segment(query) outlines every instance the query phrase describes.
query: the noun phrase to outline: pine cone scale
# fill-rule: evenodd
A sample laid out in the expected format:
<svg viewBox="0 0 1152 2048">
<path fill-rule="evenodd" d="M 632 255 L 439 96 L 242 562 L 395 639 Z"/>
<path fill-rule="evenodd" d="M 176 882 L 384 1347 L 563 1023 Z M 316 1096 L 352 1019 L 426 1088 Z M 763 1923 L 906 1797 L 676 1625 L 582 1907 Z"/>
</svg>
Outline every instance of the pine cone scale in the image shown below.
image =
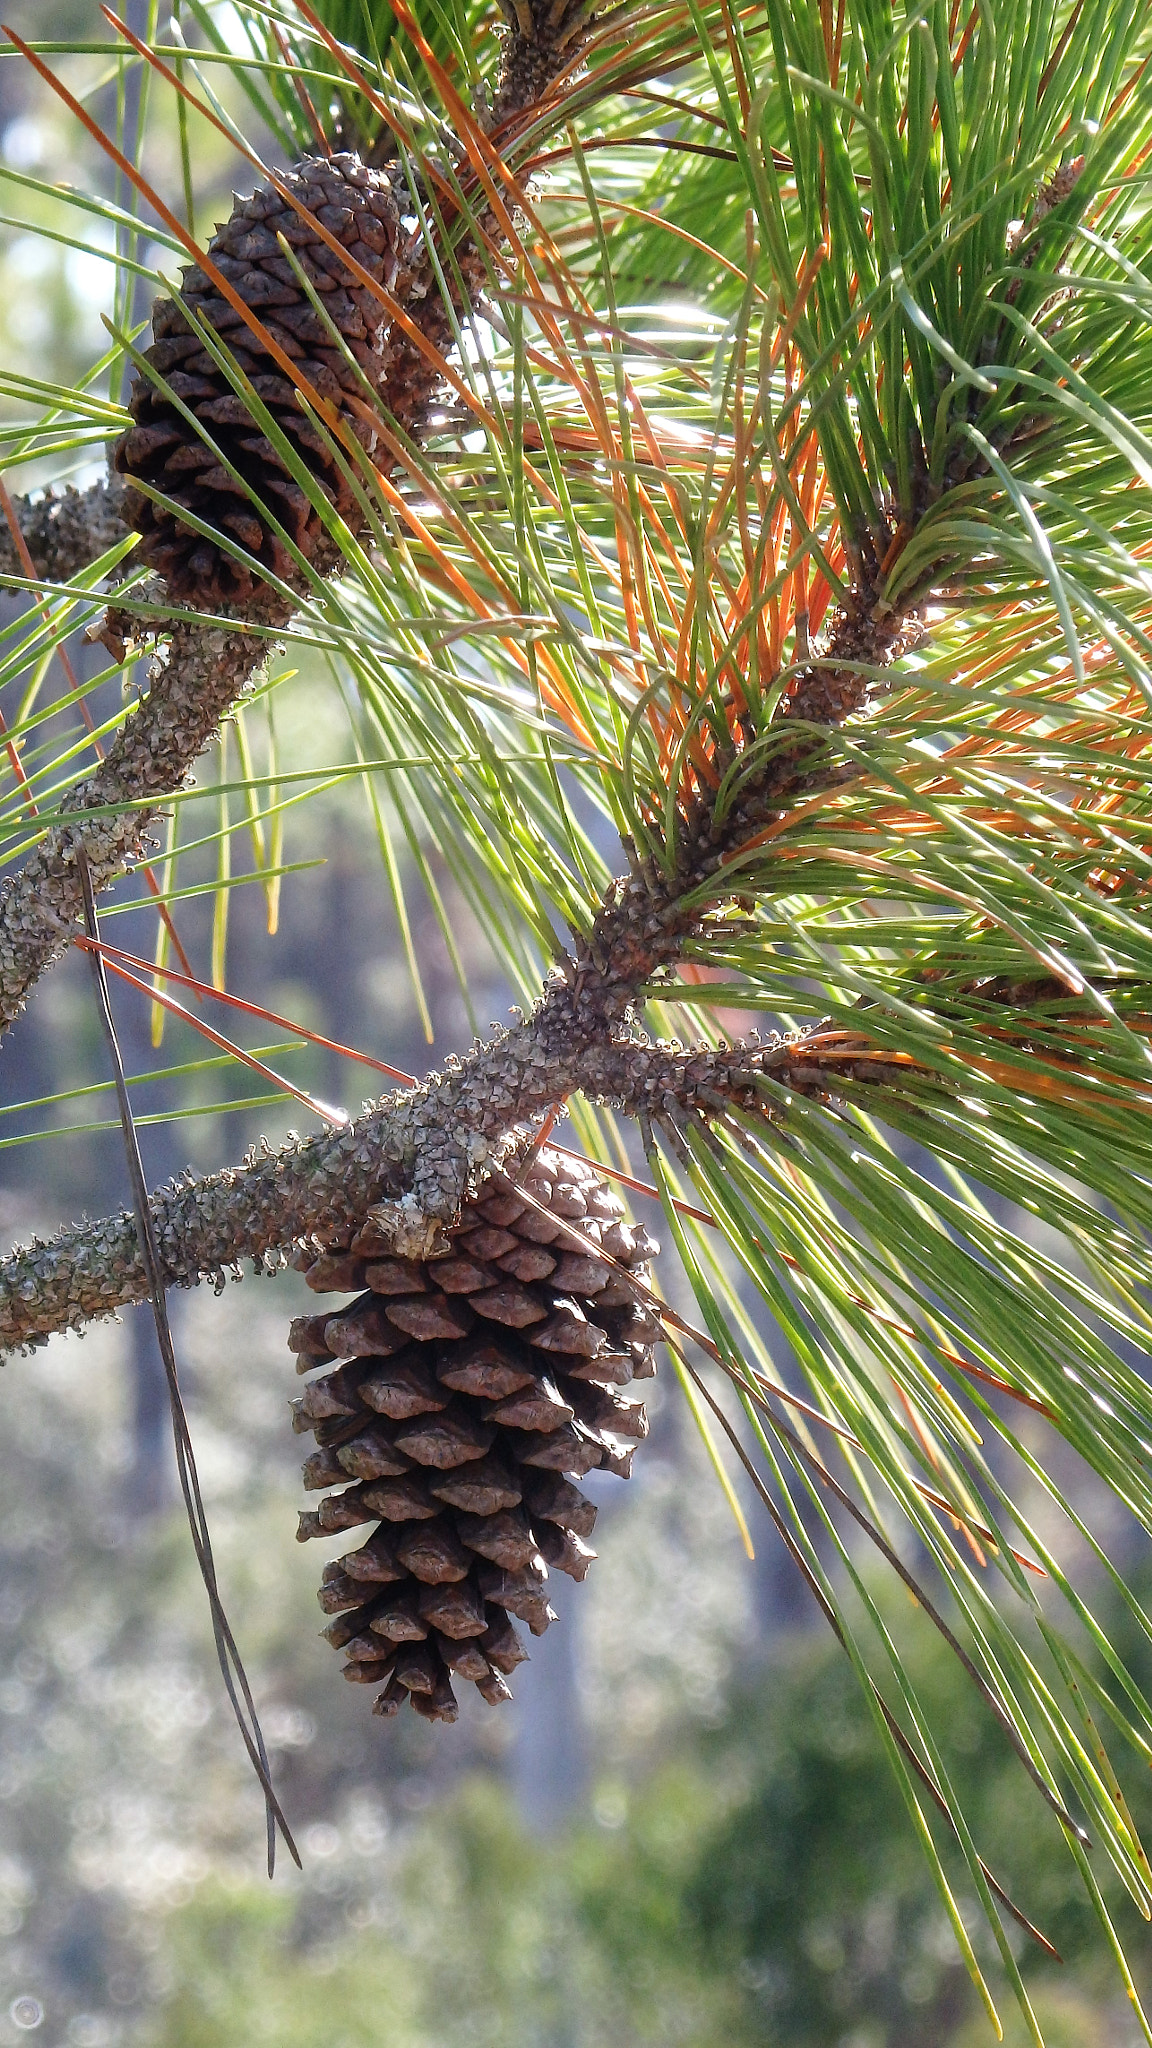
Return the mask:
<svg viewBox="0 0 1152 2048">
<path fill-rule="evenodd" d="M 301 1541 L 378 1520 L 361 1548 L 325 1566 L 319 1604 L 335 1618 L 325 1631 L 354 1682 L 382 1681 L 375 1711 L 390 1716 L 406 1698 L 428 1719 L 455 1719 L 452 1677 L 471 1683 L 493 1705 L 511 1696 L 506 1679 L 526 1654 L 511 1616 L 539 1636 L 555 1617 L 546 1595 L 551 1570 L 582 1581 L 596 1555 L 589 1542 L 597 1510 L 573 1482 L 598 1467 L 626 1475 L 636 1443 L 648 1433 L 644 1404 L 618 1390 L 655 1369 L 652 1347 L 661 1327 L 629 1283 L 646 1281 L 653 1241 L 624 1222 L 620 1205 L 591 1169 L 544 1148 L 524 1175 L 523 1195 L 497 1180 L 466 1206 L 444 1257 L 421 1262 L 392 1257 L 369 1224 L 349 1247 L 302 1258 L 307 1284 L 317 1292 L 366 1290 L 339 1312 L 295 1318 L 288 1338 L 299 1372 L 320 1371 L 295 1407 L 295 1427 L 313 1429 L 319 1447 L 305 1464 L 306 1488 L 345 1484 L 301 1517 Z M 388 1330 L 399 1347 L 387 1357 L 366 1347 Z"/>
<path fill-rule="evenodd" d="M 277 409 L 277 424 L 311 471 L 319 490 L 351 517 L 356 501 L 330 445 L 305 419 L 273 350 L 300 366 L 300 379 L 336 407 L 345 430 L 372 446 L 374 439 L 351 404 L 361 398 L 358 369 L 378 392 L 387 378 L 389 310 L 362 281 L 366 277 L 385 295 L 402 286 L 400 213 L 388 177 L 347 154 L 306 160 L 279 180 L 286 192 L 267 186 L 241 201 L 208 246 L 211 268 L 243 301 L 264 331 L 254 330 L 209 273 L 197 266 L 184 271 L 179 300 L 160 298 L 153 309 L 153 342 L 144 359 L 152 373 L 135 378 L 129 401 L 134 422 L 114 447 L 113 467 L 148 484 L 222 536 L 234 533 L 259 565 L 281 577 L 294 569 L 274 526 L 282 521 L 306 560 L 316 554 L 323 522 L 298 484 L 282 475 L 278 488 L 265 469 L 285 470 L 247 405 L 193 329 L 193 314 L 231 345 L 235 368 L 251 378 L 260 400 Z M 252 611 L 275 610 L 278 600 L 254 572 L 141 491 L 127 493 L 124 517 L 141 533 L 143 558 L 166 577 L 172 596 L 208 609 L 232 602 Z M 220 463 L 172 401 L 180 398 L 227 459 Z M 226 501 L 233 495 L 248 501 L 245 522 L 238 526 Z M 299 275 L 282 250 L 281 239 L 293 249 Z M 315 294 L 322 313 L 306 294 L 301 276 Z M 328 245 L 323 230 L 340 242 L 339 252 Z"/>
</svg>

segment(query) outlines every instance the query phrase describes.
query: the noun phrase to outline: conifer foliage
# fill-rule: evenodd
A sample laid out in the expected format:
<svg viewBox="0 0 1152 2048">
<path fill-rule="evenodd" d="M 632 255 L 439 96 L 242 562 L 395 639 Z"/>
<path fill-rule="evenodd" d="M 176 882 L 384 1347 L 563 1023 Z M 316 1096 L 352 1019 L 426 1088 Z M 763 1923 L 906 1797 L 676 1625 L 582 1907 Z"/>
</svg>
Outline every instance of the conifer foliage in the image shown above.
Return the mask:
<svg viewBox="0 0 1152 2048">
<path fill-rule="evenodd" d="M 243 698 L 320 651 L 339 687 L 349 746 L 332 779 L 363 792 L 418 1002 L 425 1002 L 405 891 L 423 887 L 457 959 L 446 879 L 519 1001 L 513 1022 L 344 1119 L 296 1088 L 322 1129 L 153 1193 L 147 1213 L 164 1286 L 293 1261 L 313 1288 L 355 1297 L 293 1325 L 311 1454 L 304 1537 L 372 1533 L 326 1566 L 320 1595 L 351 1676 L 448 1720 L 458 1676 L 498 1700 L 522 1648 L 510 1617 L 547 1625 L 547 1571 L 584 1572 L 592 1514 L 577 1481 L 595 1462 L 622 1471 L 645 1424 L 627 1383 L 649 1371 L 658 1329 L 728 1495 L 753 1494 L 851 1661 L 966 1964 L 997 2028 L 991 1952 L 1038 2042 L 1018 1938 L 1049 1944 L 973 1838 L 936 1728 L 884 1623 L 877 1572 L 909 1590 L 1035 1790 L 1037 1822 L 1075 1862 L 1151 2044 L 1118 1929 L 1129 1907 L 1152 1916 L 1152 1871 L 1124 1798 L 1125 1775 L 1152 1757 L 1152 1713 L 1139 1673 L 1152 1622 L 1092 1526 L 1100 1498 L 1152 1534 L 1150 1230 L 1152 529 L 1152 30 L 1137 0 L 1038 0 L 900 10 L 885 0 L 645 0 L 611 11 L 525 0 L 502 27 L 481 0 L 452 11 L 393 0 L 236 0 L 226 19 L 199 3 L 143 41 L 105 9 L 111 51 L 181 134 L 186 211 L 139 170 L 147 123 L 116 159 L 133 205 L 74 198 L 118 227 L 124 271 L 100 396 L 12 379 L 11 465 L 115 441 L 119 525 L 104 481 L 82 503 L 14 504 L 10 573 L 31 603 L 9 651 L 0 1024 L 79 931 L 85 900 L 146 853 L 165 796 L 174 893 L 191 777 L 251 839 L 271 907 L 280 881 L 260 814 L 283 763 L 253 758 Z M 13 1351 L 154 1292 L 133 1217 L 116 1215 L 15 1250 L 0 1269 L 0 1343 Z M 45 746 L 37 666 L 80 625 L 149 685 L 101 737 Z M 213 128 L 244 154 L 247 196 L 206 248 L 195 234 L 196 139 Z M 140 207 L 160 248 L 151 343 L 131 331 Z M 196 759 L 229 714 L 243 736 L 243 804 Z M 97 130 L 54 51 L 13 40 L 9 53 Z M 663 1260 L 605 1184 L 662 1204 Z M 1141 1653 L 1111 1642 L 1091 1606 L 1107 1575 Z M 152 962 L 104 956 L 146 994 L 172 971 L 168 925 Z M 222 78 L 248 97 L 253 140 L 219 110 Z M 587 1163 L 547 1144 L 566 1107 Z"/>
</svg>

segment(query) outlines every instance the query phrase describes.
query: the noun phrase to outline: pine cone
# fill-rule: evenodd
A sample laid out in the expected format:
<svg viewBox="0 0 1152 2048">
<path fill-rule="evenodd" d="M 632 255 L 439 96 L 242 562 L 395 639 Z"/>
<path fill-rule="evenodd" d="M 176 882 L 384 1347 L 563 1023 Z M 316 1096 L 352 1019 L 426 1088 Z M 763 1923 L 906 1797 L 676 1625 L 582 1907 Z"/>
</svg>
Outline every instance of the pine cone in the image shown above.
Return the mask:
<svg viewBox="0 0 1152 2048">
<path fill-rule="evenodd" d="M 313 1432 L 320 1447 L 303 1466 L 306 1488 L 342 1487 L 300 1518 L 300 1541 L 375 1523 L 363 1545 L 325 1568 L 318 1599 L 334 1618 L 324 1633 L 345 1654 L 348 1679 L 382 1685 L 374 1711 L 392 1715 L 407 1697 L 425 1718 L 454 1720 L 453 1676 L 472 1680 L 490 1704 L 511 1697 L 506 1678 L 527 1654 L 510 1618 L 515 1615 L 539 1636 L 555 1616 L 546 1596 L 550 1567 L 581 1581 L 595 1553 L 588 1545 L 597 1510 L 572 1481 L 598 1466 L 628 1477 L 636 1441 L 648 1434 L 644 1406 L 619 1390 L 653 1374 L 661 1326 L 627 1278 L 644 1281 L 657 1246 L 643 1229 L 624 1223 L 622 1206 L 587 1163 L 542 1149 L 520 1185 L 496 1178 L 463 1211 L 447 1256 L 420 1263 L 391 1256 L 369 1222 L 347 1249 L 309 1257 L 304 1278 L 317 1293 L 367 1288 L 348 1308 L 295 1319 L 288 1338 L 300 1371 L 344 1361 L 312 1382 L 294 1408 L 296 1430 Z"/>
<path fill-rule="evenodd" d="M 112 451 L 115 470 L 151 483 L 218 533 L 229 535 L 275 574 L 292 581 L 297 570 L 268 516 L 275 516 L 307 559 L 312 559 L 325 529 L 305 493 L 174 301 L 160 297 L 153 306 L 153 343 L 144 358 L 191 411 L 244 482 L 239 483 L 168 396 L 142 374 L 135 379 L 129 402 L 134 422 Z M 318 394 L 338 407 L 355 438 L 371 452 L 376 436 L 348 407 L 348 396 L 379 390 L 389 363 L 388 314 L 309 223 L 267 183 L 237 205 L 209 246 L 213 261 Z M 347 153 L 327 159 L 307 158 L 282 180 L 372 279 L 402 293 L 400 211 L 388 176 Z M 217 332 L 333 505 L 356 527 L 362 524 L 355 497 L 330 447 L 296 405 L 296 389 L 262 342 L 199 267 L 183 273 L 184 300 Z M 127 492 L 124 519 L 143 535 L 142 557 L 166 579 L 171 596 L 206 610 L 226 604 L 273 610 L 279 600 L 223 548 L 137 491 Z M 320 317 L 279 245 L 286 240 L 337 334 Z"/>
</svg>

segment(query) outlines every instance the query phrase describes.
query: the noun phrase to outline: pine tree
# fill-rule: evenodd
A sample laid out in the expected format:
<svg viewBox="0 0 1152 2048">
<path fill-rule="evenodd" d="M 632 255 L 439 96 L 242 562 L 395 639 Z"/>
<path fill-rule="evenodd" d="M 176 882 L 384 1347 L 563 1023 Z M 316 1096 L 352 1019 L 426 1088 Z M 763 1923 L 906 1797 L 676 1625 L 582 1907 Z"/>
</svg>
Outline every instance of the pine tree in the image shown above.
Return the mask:
<svg viewBox="0 0 1152 2048">
<path fill-rule="evenodd" d="M 31 601 L 7 662 L 7 877 L 0 895 L 0 1022 L 9 1023 L 91 914 L 84 901 L 148 854 L 163 807 L 177 858 L 183 786 L 208 741 L 306 647 L 332 660 L 349 710 L 349 780 L 364 784 L 401 930 L 408 930 L 396 829 L 453 942 L 437 879 L 449 876 L 523 1007 L 515 1022 L 347 1119 L 310 1104 L 325 1130 L 154 1192 L 146 1213 L 86 1221 L 9 1256 L 0 1279 L 0 1342 L 12 1350 L 247 1261 L 361 1298 L 293 1328 L 297 1358 L 318 1368 L 298 1415 L 318 1436 L 306 1483 L 337 1487 L 304 1532 L 380 1524 L 323 1582 L 333 1637 L 395 1704 L 450 1719 L 454 1669 L 498 1700 L 520 1651 L 507 1612 L 545 1626 L 547 1569 L 584 1570 L 588 1515 L 573 1481 L 589 1451 L 622 1467 L 641 1412 L 618 1392 L 661 1332 L 728 1492 L 737 1463 L 853 1664 L 974 1983 L 996 2010 L 963 1913 L 978 1899 L 1032 2039 L 1039 2041 L 1015 1940 L 1028 1915 L 983 1863 L 948 1775 L 948 1730 L 931 1726 L 884 1624 L 874 1569 L 894 1575 L 954 1650 L 1081 1873 L 1139 2012 L 1102 1883 L 1107 1865 L 1147 1918 L 1152 1874 L 1124 1802 L 1123 1772 L 1152 1755 L 1152 1715 L 1135 1667 L 1092 1614 L 1085 1565 L 1108 1576 L 1145 1643 L 1152 1623 L 1087 1522 L 1066 1453 L 1144 1530 L 1152 1530 L 1147 1273 L 1152 954 L 1148 947 L 1152 300 L 1147 17 L 1127 0 L 895 11 L 882 1 L 646 4 L 612 13 L 520 0 L 501 31 L 488 11 L 343 0 L 236 8 L 243 89 L 277 156 L 247 156 L 243 199 L 212 241 L 191 218 L 198 138 L 215 122 L 212 34 L 204 51 L 111 31 L 121 75 L 150 79 L 149 118 L 179 118 L 185 201 L 143 179 L 144 114 L 120 166 L 133 207 L 75 197 L 121 230 L 122 277 L 102 397 L 18 378 L 5 391 L 43 413 L 7 429 L 12 464 L 111 440 L 118 484 L 13 505 L 9 578 Z M 143 689 L 78 782 L 27 678 L 82 625 Z M 659 1266 L 604 1184 L 631 1143 L 663 1211 Z M 151 344 L 132 328 L 141 205 L 160 222 Z M 588 1159 L 566 1213 L 552 1125 L 566 1107 Z M 592 1332 L 584 1368 L 558 1370 L 531 1331 Z M 245 739 L 246 808 L 225 829 L 257 827 L 264 787 Z M 18 45 L 82 123 L 62 66 Z M 475 1499 L 428 1474 L 485 1469 Z"/>
</svg>

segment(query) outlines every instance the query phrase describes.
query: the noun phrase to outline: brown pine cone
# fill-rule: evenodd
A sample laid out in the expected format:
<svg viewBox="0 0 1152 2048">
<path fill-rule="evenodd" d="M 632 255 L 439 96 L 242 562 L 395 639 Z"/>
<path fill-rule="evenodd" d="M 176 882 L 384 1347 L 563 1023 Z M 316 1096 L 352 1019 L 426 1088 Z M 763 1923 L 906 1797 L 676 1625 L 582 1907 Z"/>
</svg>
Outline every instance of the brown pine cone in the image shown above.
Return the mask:
<svg viewBox="0 0 1152 2048">
<path fill-rule="evenodd" d="M 300 1540 L 355 1528 L 369 1532 L 359 1548 L 325 1567 L 318 1599 L 334 1618 L 325 1632 L 354 1681 L 383 1685 L 374 1711 L 391 1715 L 407 1697 L 427 1719 L 456 1718 L 452 1676 L 473 1681 L 490 1704 L 511 1697 L 506 1678 L 526 1655 L 511 1616 L 539 1635 L 555 1617 L 546 1597 L 550 1569 L 582 1581 L 595 1554 L 588 1544 L 597 1510 L 572 1481 L 598 1467 L 628 1476 L 636 1442 L 648 1434 L 644 1406 L 619 1390 L 653 1374 L 661 1325 L 628 1280 L 646 1281 L 656 1244 L 642 1228 L 624 1223 L 621 1203 L 587 1163 L 542 1148 L 517 1186 L 498 1176 L 462 1212 L 447 1255 L 419 1263 L 390 1255 L 369 1222 L 346 1250 L 328 1250 L 304 1260 L 306 1281 L 316 1292 L 366 1290 L 342 1311 L 297 1317 L 288 1336 L 300 1372 L 328 1365 L 294 1405 L 296 1430 L 313 1432 L 319 1446 L 303 1467 L 306 1488 L 343 1487 L 301 1517 Z"/>
<path fill-rule="evenodd" d="M 129 402 L 134 421 L 112 451 L 115 470 L 153 485 L 283 579 L 297 579 L 296 566 L 270 521 L 276 518 L 306 558 L 312 560 L 325 529 L 304 491 L 173 299 L 161 297 L 153 305 L 153 341 L 144 358 L 168 385 L 172 398 L 142 374 L 134 380 Z M 338 408 L 354 437 L 371 452 L 376 435 L 348 406 L 348 397 L 379 392 L 389 363 L 388 314 L 311 224 L 267 183 L 237 204 L 208 247 L 213 262 L 316 392 Z M 305 160 L 282 180 L 371 278 L 391 291 L 403 291 L 400 212 L 387 172 L 366 168 L 353 153 Z M 193 266 L 182 274 L 183 299 L 219 336 L 329 500 L 357 528 L 362 522 L 356 498 L 327 441 L 304 416 L 296 402 L 296 386 L 203 270 Z M 167 580 L 171 596 L 206 610 L 228 603 L 252 612 L 275 609 L 279 602 L 265 584 L 217 543 L 138 491 L 128 490 L 122 516 L 143 535 L 142 557 Z M 332 327 L 313 306 L 276 238 L 288 243 Z M 173 399 L 181 399 L 216 445 L 215 454 Z"/>
</svg>

